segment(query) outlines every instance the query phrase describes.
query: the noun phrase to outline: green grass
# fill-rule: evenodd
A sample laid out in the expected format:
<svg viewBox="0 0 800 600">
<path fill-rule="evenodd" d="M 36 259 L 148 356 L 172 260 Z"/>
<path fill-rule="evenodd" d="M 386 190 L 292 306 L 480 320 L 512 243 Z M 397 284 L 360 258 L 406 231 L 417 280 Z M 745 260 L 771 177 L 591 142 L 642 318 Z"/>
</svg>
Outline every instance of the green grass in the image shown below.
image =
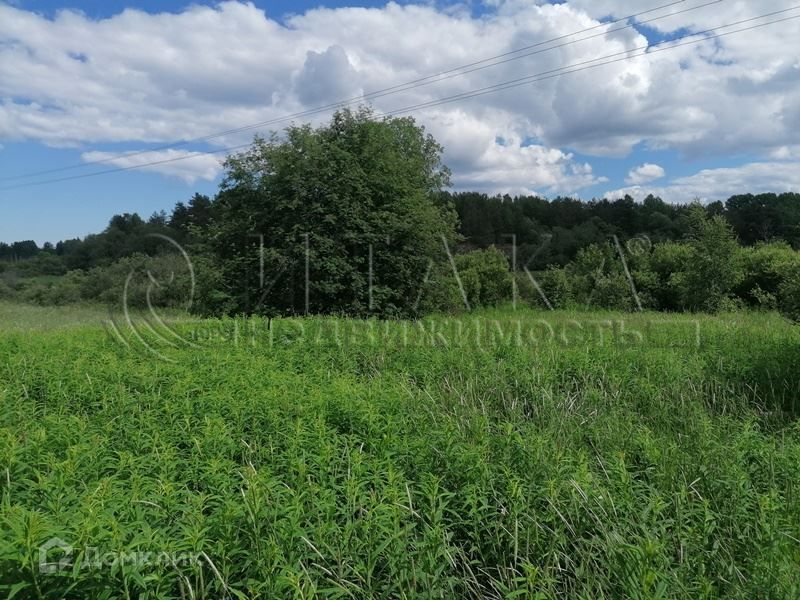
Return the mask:
<svg viewBox="0 0 800 600">
<path fill-rule="evenodd" d="M 46 331 L 92 325 L 98 326 L 103 325 L 112 320 L 118 323 L 124 321 L 125 316 L 121 310 L 107 307 L 97 304 L 87 304 L 60 306 L 39 306 L 35 305 L 0 301 L 0 333 L 14 331 L 20 332 L 41 331 Z M 164 318 L 171 322 L 189 319 L 182 311 L 171 309 L 165 311 Z M 144 311 L 134 309 L 131 316 L 138 320 L 143 319 Z"/>
<path fill-rule="evenodd" d="M 314 597 L 377 598 L 737 598 L 800 598 L 800 429 L 798 411 L 800 336 L 796 327 L 771 314 L 737 314 L 709 317 L 503 310 L 462 316 L 462 321 L 387 324 L 327 319 L 264 321 L 255 319 L 179 323 L 176 330 L 118 327 L 116 335 L 94 325 L 37 333 L 5 332 L 0 337 L 0 588 L 26 598 L 239 598 Z M 130 560 L 90 567 L 79 561 L 87 546 L 104 553 L 163 552 L 200 557 L 187 563 Z M 52 574 L 38 572 L 39 546 L 55 536 L 75 546 L 76 568 Z"/>
<path fill-rule="evenodd" d="M 61 306 L 44 307 L 0 301 L 0 331 L 20 331 L 47 330 L 93 324 L 100 325 L 108 316 L 108 310 L 98 306 L 87 305 L 83 306 Z"/>
</svg>

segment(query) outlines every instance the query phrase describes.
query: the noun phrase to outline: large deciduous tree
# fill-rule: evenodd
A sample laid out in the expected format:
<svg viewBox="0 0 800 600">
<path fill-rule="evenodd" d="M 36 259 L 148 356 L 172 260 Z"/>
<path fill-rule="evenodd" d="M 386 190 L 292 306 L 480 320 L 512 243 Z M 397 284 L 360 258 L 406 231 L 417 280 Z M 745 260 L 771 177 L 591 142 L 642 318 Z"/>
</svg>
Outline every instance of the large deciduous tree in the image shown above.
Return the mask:
<svg viewBox="0 0 800 600">
<path fill-rule="evenodd" d="M 329 123 L 321 127 L 291 126 L 282 137 L 256 138 L 249 149 L 226 160 L 227 175 L 213 207 L 216 214 L 210 230 L 210 244 L 223 276 L 216 297 L 225 296 L 224 311 L 270 314 L 332 313 L 355 315 L 407 316 L 414 313 L 420 290 L 431 263 L 446 259 L 445 245 L 456 241 L 457 215 L 447 197 L 438 193 L 449 184 L 449 171 L 441 162 L 442 147 L 410 118 L 376 118 L 369 109 L 338 111 Z"/>
</svg>

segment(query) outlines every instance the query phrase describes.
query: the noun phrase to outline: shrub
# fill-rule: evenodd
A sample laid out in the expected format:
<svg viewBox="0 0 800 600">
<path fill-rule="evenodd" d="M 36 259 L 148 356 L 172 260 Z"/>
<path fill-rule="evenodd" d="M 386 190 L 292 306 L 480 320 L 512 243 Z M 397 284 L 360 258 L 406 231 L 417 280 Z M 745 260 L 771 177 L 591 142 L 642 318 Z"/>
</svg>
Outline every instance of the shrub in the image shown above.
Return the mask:
<svg viewBox="0 0 800 600">
<path fill-rule="evenodd" d="M 777 307 L 777 299 L 781 285 L 800 266 L 800 255 L 784 242 L 758 244 L 754 247 L 741 249 L 745 275 L 735 291 L 738 296 L 748 303 L 760 308 L 773 309 Z"/>
<path fill-rule="evenodd" d="M 16 294 L 15 290 L 9 285 L 0 277 L 0 300 L 11 300 L 15 298 Z"/>
<path fill-rule="evenodd" d="M 800 267 L 795 267 L 792 272 L 787 274 L 785 278 L 779 287 L 778 294 L 778 304 L 782 313 L 788 317 L 796 321 L 800 321 Z"/>
<path fill-rule="evenodd" d="M 52 285 L 47 302 L 51 304 L 61 305 L 77 303 L 83 300 L 92 300 L 92 298 L 84 298 L 82 292 L 82 288 L 86 281 L 87 277 L 85 272 L 81 271 L 71 271 Z"/>
<path fill-rule="evenodd" d="M 665 242 L 654 246 L 653 250 L 647 257 L 647 269 L 656 276 L 645 290 L 652 299 L 656 307 L 662 310 L 683 310 L 686 305 L 686 287 L 685 272 L 692 259 L 692 249 L 687 243 Z"/>
<path fill-rule="evenodd" d="M 593 244 L 580 251 L 574 262 L 567 267 L 567 272 L 574 299 L 581 304 L 595 306 L 612 309 L 629 310 L 635 307 L 635 300 L 628 275 L 626 274 L 621 260 L 615 248 L 609 244 Z"/>
<path fill-rule="evenodd" d="M 631 289 L 630 282 L 624 273 L 612 273 L 597 278 L 588 303 L 594 306 L 611 309 L 624 310 L 630 310 L 636 308 L 635 299 Z"/>
<path fill-rule="evenodd" d="M 449 265 L 439 264 L 434 266 L 428 274 L 428 277 L 421 282 L 420 289 L 415 299 L 416 311 L 420 314 L 457 312 L 465 309 L 463 298 L 456 279 L 453 275 L 452 269 Z"/>
<path fill-rule="evenodd" d="M 522 272 L 516 274 L 517 289 L 520 299 L 536 307 L 552 309 L 565 308 L 573 302 L 572 289 L 569 277 L 565 269 L 552 264 L 547 270 L 535 272 Z"/>
<path fill-rule="evenodd" d="M 475 251 L 455 256 L 455 262 L 464 291 L 471 306 L 495 306 L 512 298 L 513 290 L 513 279 L 506 256 L 492 245 L 489 249 Z"/>
</svg>

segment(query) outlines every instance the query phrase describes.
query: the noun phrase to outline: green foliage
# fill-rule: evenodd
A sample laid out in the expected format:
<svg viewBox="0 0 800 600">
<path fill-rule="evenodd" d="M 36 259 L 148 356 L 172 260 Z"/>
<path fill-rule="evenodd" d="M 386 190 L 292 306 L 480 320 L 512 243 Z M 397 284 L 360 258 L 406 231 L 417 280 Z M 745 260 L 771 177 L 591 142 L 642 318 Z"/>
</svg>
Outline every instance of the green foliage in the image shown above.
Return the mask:
<svg viewBox="0 0 800 600">
<path fill-rule="evenodd" d="M 798 329 L 771 314 L 751 313 L 729 318 L 571 312 L 491 311 L 463 318 L 383 323 L 332 318 L 276 319 L 268 330 L 263 319 L 222 319 L 177 325 L 174 333 L 194 343 L 173 347 L 144 328 L 138 332 L 170 361 L 157 361 L 128 333 L 129 347 L 113 343 L 97 326 L 40 333 L 0 333 L 0 594 L 20 598 L 280 598 L 285 597 L 434 598 L 798 598 L 800 510 L 795 494 L 800 474 L 800 431 L 796 417 Z M 75 546 L 75 559 L 85 547 L 97 547 L 101 553 L 176 553 L 200 558 L 184 563 L 133 561 L 47 573 L 38 571 L 39 546 L 55 536 Z M 0 328 L 34 308 L 6 313 L 0 303 Z M 459 333 L 459 327 L 481 327 L 480 335 Z"/>
<path fill-rule="evenodd" d="M 543 272 L 537 274 L 535 278 L 541 290 L 536 290 L 536 294 L 535 299 L 543 301 L 542 292 L 552 308 L 565 308 L 571 305 L 575 300 L 573 289 L 569 275 L 565 269 L 553 266 Z M 528 281 L 532 280 L 529 276 Z"/>
<path fill-rule="evenodd" d="M 440 313 L 459 313 L 469 309 L 495 306 L 512 300 L 514 291 L 514 281 L 506 256 L 494 247 L 483 250 L 472 251 L 454 256 L 452 264 L 448 261 L 434 266 L 428 274 L 427 280 L 420 290 L 417 312 L 421 314 Z"/>
<path fill-rule="evenodd" d="M 572 198 L 496 197 L 470 192 L 451 194 L 439 191 L 446 182 L 448 172 L 439 162 L 439 147 L 409 120 L 376 122 L 366 112 L 338 114 L 337 121 L 316 131 L 308 127 L 292 128 L 287 141 L 259 140 L 250 151 L 232 159 L 228 184 L 214 199 L 196 193 L 187 203 L 178 202 L 171 215 L 157 213 L 146 220 L 135 214 L 115 215 L 102 233 L 39 248 L 32 240 L 0 245 L 1 295 L 38 303 L 105 301 L 119 293 L 119 285 L 78 285 L 83 274 L 98 268 L 89 279 L 102 282 L 104 273 L 125 275 L 132 256 L 156 256 L 175 249 L 162 235 L 182 245 L 197 264 L 197 286 L 194 309 L 203 316 L 257 311 L 266 314 L 305 312 L 305 232 L 309 234 L 309 311 L 392 316 L 464 310 L 464 300 L 445 255 L 442 234 L 454 253 L 456 210 L 464 243 L 459 252 L 494 246 L 515 257 L 517 288 L 523 300 L 542 306 L 590 305 L 628 310 L 637 306 L 617 248 L 609 243 L 615 235 L 628 261 L 640 305 L 666 311 L 728 310 L 746 305 L 769 310 L 791 306 L 788 290 L 800 247 L 800 205 L 797 194 L 740 196 L 702 206 L 671 205 L 651 195 L 639 204 L 628 198 L 582 202 Z M 480 275 L 467 271 L 462 282 L 475 305 L 487 303 L 480 299 Z M 583 263 L 592 247 L 603 249 L 604 268 L 586 269 Z M 524 269 L 553 288 L 546 303 Z M 722 219 L 731 224 L 745 248 L 737 253 Z M 548 268 L 567 267 L 563 274 Z M 272 172 L 268 160 L 281 167 Z M 413 232 L 403 226 L 415 222 Z"/>
<path fill-rule="evenodd" d="M 800 194 L 794 193 L 775 194 L 770 193 L 756 195 L 748 194 L 732 196 L 725 204 L 725 215 L 736 231 L 742 242 L 748 245 L 781 239 L 796 249 L 800 248 Z"/>
<path fill-rule="evenodd" d="M 5 286 L 14 293 L 10 296 L 33 304 L 58 306 L 82 302 L 101 303 L 118 307 L 143 308 L 150 306 L 173 307 L 186 307 L 192 297 L 192 280 L 188 265 L 180 254 L 162 254 L 157 256 L 133 255 L 103 267 L 95 267 L 87 271 L 74 270 L 61 277 L 44 277 L 15 280 L 14 287 Z"/>
<path fill-rule="evenodd" d="M 0 300 L 11 300 L 16 298 L 16 292 L 4 279 L 0 278 Z"/>
<path fill-rule="evenodd" d="M 687 243 L 665 242 L 656 245 L 648 256 L 641 259 L 644 266 L 643 270 L 654 273 L 654 277 L 645 276 L 650 285 L 646 289 L 647 293 L 654 299 L 655 307 L 664 310 L 682 310 L 688 307 L 687 293 L 686 271 L 693 258 L 693 248 Z"/>
<path fill-rule="evenodd" d="M 187 204 L 181 202 L 177 203 L 169 220 L 169 224 L 170 228 L 184 235 L 195 233 L 196 234 L 202 234 L 208 228 L 212 221 L 214 215 L 213 210 L 212 201 L 209 197 L 196 193 Z"/>
<path fill-rule="evenodd" d="M 13 266 L 18 275 L 22 277 L 51 276 L 57 276 L 64 275 L 67 270 L 63 260 L 54 254 L 42 253 L 27 260 L 23 260 L 16 263 Z"/>
<path fill-rule="evenodd" d="M 230 297 L 235 312 L 269 314 L 303 313 L 307 309 L 313 313 L 379 314 L 387 317 L 411 313 L 429 265 L 444 261 L 446 244 L 450 245 L 456 240 L 456 214 L 437 192 L 448 183 L 449 172 L 440 162 L 441 147 L 409 118 L 375 119 L 368 110 L 337 112 L 329 124 L 313 130 L 310 126 L 289 127 L 284 138 L 256 139 L 251 149 L 227 160 L 227 177 L 214 206 L 216 214 L 210 233 L 211 246 L 224 276 L 224 293 Z"/>
<path fill-rule="evenodd" d="M 485 250 L 478 250 L 455 256 L 455 264 L 470 306 L 475 307 L 492 307 L 511 300 L 513 292 L 513 279 L 506 256 L 493 246 Z"/>
<path fill-rule="evenodd" d="M 774 243 L 761 243 L 751 247 L 743 249 L 744 277 L 736 289 L 736 295 L 755 307 L 766 309 L 777 309 L 781 286 L 800 268 L 800 253 L 796 252 L 784 241 Z"/>
<path fill-rule="evenodd" d="M 781 283 L 778 290 L 779 306 L 782 312 L 789 317 L 796 321 L 800 321 L 800 268 L 795 267 L 785 278 Z"/>
<path fill-rule="evenodd" d="M 686 287 L 686 302 L 689 309 L 714 312 L 724 307 L 731 298 L 733 291 L 744 277 L 741 251 L 731 227 L 724 218 L 718 216 L 708 217 L 702 207 L 696 205 L 689 215 L 689 244 L 693 251 L 682 282 Z"/>
<path fill-rule="evenodd" d="M 623 310 L 630 310 L 636 306 L 634 297 L 629 278 L 624 271 L 624 266 L 614 246 L 610 244 L 593 244 L 579 251 L 575 261 L 566 267 L 572 290 L 572 297 L 580 304 L 605 308 L 615 308 Z"/>
</svg>

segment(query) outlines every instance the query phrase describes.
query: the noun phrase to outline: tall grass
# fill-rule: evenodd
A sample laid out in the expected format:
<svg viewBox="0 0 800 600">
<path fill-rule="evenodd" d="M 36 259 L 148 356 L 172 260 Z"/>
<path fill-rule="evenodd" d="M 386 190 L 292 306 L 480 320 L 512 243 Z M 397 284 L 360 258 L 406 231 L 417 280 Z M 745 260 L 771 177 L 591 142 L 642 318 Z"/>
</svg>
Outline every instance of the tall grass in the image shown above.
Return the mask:
<svg viewBox="0 0 800 600">
<path fill-rule="evenodd" d="M 688 321 L 685 316 L 494 311 L 461 322 L 376 323 L 323 319 L 289 321 L 231 320 L 179 324 L 179 334 L 190 343 L 157 346 L 160 359 L 128 336 L 129 347 L 94 326 L 36 334 L 4 333 L 0 337 L 0 590 L 28 598 L 264 598 L 287 597 L 403 598 L 523 598 L 800 597 L 800 426 L 797 421 L 799 334 L 791 325 L 772 315 L 740 314 Z M 194 558 L 186 563 L 124 560 L 89 567 L 80 552 L 93 546 L 106 553 L 164 552 Z M 55 536 L 74 546 L 73 569 L 41 574 L 38 547 Z"/>
</svg>

